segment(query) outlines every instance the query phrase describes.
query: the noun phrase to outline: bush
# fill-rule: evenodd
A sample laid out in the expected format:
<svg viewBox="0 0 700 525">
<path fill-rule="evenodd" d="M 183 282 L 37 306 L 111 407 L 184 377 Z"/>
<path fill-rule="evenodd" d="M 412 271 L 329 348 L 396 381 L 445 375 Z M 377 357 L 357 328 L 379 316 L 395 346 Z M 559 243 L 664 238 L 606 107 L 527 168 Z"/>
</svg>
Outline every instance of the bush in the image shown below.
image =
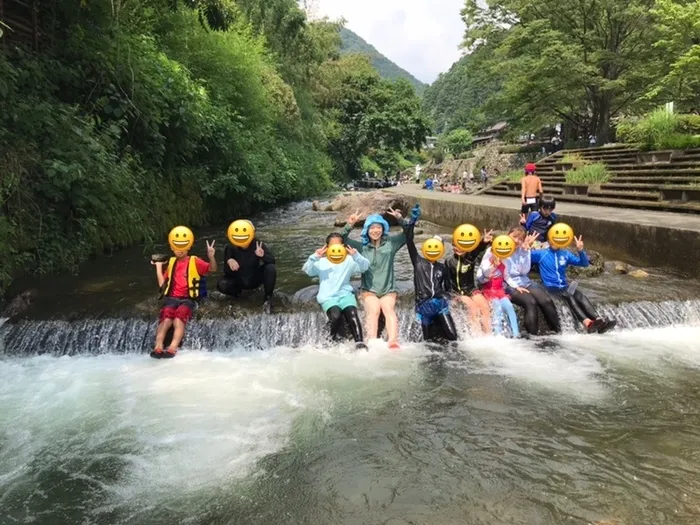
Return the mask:
<svg viewBox="0 0 700 525">
<path fill-rule="evenodd" d="M 520 182 L 524 175 L 523 171 L 521 170 L 510 170 L 503 175 L 506 181 L 511 182 Z"/>
<path fill-rule="evenodd" d="M 599 163 L 594 163 L 592 164 L 584 165 L 576 169 L 566 173 L 566 184 L 580 184 L 584 185 L 598 184 L 602 184 L 610 181 L 611 176 L 605 164 Z"/>
<path fill-rule="evenodd" d="M 700 140 L 693 135 L 700 134 L 700 115 L 680 115 L 669 113 L 664 109 L 658 109 L 642 119 L 636 120 L 631 119 L 621 122 L 617 127 L 617 138 L 619 142 L 640 144 L 641 148 L 645 150 L 684 149 L 698 147 Z"/>
<path fill-rule="evenodd" d="M 561 162 L 571 164 L 575 169 L 586 165 L 590 163 L 589 161 L 585 159 L 578 153 L 566 153 L 563 157 Z"/>
</svg>

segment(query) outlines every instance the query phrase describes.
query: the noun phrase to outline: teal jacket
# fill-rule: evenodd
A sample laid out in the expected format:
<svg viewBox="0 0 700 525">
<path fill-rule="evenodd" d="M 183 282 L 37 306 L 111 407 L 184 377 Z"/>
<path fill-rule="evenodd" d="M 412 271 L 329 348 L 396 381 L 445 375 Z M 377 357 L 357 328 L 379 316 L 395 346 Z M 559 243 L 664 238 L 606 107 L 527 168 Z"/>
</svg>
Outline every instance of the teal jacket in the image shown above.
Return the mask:
<svg viewBox="0 0 700 525">
<path fill-rule="evenodd" d="M 395 256 L 399 249 L 406 244 L 405 224 L 403 233 L 392 235 L 388 235 L 386 228 L 378 248 L 369 241 L 366 245 L 361 241 L 351 240 L 349 236 L 354 227 L 346 224 L 341 233 L 346 244 L 358 250 L 369 262 L 369 270 L 362 274 L 361 290 L 371 292 L 380 297 L 397 291 L 395 281 L 394 262 Z M 371 222 L 372 215 L 367 219 L 363 232 L 367 231 L 370 225 L 381 221 Z"/>
<path fill-rule="evenodd" d="M 303 271 L 311 277 L 319 277 L 319 290 L 317 296 L 318 303 L 322 304 L 332 299 L 336 300 L 354 293 L 350 280 L 353 274 L 365 272 L 370 266 L 369 261 L 358 252 L 353 256 L 348 256 L 342 263 L 338 264 L 332 263 L 326 258 L 319 258 L 316 254 L 312 254 L 307 260 L 303 267 Z"/>
</svg>

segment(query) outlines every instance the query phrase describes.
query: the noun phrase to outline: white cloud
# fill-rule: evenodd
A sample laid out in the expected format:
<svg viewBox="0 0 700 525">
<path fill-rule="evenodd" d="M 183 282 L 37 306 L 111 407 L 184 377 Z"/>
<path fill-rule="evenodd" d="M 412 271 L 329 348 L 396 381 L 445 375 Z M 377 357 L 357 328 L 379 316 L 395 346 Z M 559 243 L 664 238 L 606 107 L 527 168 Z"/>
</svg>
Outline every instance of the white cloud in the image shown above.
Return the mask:
<svg viewBox="0 0 700 525">
<path fill-rule="evenodd" d="M 316 0 L 318 13 L 334 19 L 342 17 L 346 19 L 346 26 L 374 46 L 377 50 L 424 82 L 432 83 L 441 72 L 445 72 L 461 55 L 459 48 L 464 32 L 464 26 L 460 16 L 460 11 L 464 5 L 464 0 Z"/>
</svg>

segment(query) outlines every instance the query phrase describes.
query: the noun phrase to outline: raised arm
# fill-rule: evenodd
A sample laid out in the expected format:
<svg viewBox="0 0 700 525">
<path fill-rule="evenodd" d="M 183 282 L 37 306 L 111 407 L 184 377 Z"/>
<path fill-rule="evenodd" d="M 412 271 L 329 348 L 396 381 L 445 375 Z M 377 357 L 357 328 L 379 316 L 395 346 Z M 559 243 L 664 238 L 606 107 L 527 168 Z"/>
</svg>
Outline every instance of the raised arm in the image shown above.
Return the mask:
<svg viewBox="0 0 700 525">
<path fill-rule="evenodd" d="M 415 266 L 419 256 L 414 240 L 414 236 L 415 222 L 409 221 L 405 227 L 405 240 L 410 257 L 413 264 Z"/>
<path fill-rule="evenodd" d="M 320 261 L 320 257 L 315 253 L 309 257 L 301 269 L 310 277 L 315 277 L 319 276 L 319 272 L 318 263 Z"/>
</svg>

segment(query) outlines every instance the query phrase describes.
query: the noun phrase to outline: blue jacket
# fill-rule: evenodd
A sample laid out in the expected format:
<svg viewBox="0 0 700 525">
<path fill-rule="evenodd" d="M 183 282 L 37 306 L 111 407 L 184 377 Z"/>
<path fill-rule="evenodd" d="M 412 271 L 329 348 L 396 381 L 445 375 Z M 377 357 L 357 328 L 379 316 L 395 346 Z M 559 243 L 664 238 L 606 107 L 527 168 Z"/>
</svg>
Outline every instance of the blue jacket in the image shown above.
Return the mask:
<svg viewBox="0 0 700 525">
<path fill-rule="evenodd" d="M 567 267 L 570 265 L 585 267 L 590 266 L 589 258 L 584 250 L 577 254 L 567 250 L 553 250 L 551 247 L 546 249 L 533 251 L 531 253 L 531 262 L 539 265 L 539 269 L 541 280 L 545 287 L 556 290 L 560 290 L 568 288 L 566 273 Z"/>
<path fill-rule="evenodd" d="M 338 299 L 354 293 L 353 286 L 349 283 L 353 274 L 365 272 L 369 267 L 369 261 L 358 252 L 351 256 L 347 256 L 345 260 L 339 264 L 332 263 L 326 258 L 319 258 L 316 254 L 312 254 L 303 266 L 303 271 L 311 277 L 319 277 L 319 290 L 317 296 L 318 303 L 322 304 L 327 301 L 333 299 Z"/>
<path fill-rule="evenodd" d="M 544 217 L 538 212 L 532 212 L 526 221 L 525 228 L 528 234 L 539 233 L 540 235 L 536 240 L 540 242 L 547 242 L 547 234 L 549 230 L 558 220 L 558 218 L 556 214 L 552 212 L 549 217 Z"/>
</svg>

